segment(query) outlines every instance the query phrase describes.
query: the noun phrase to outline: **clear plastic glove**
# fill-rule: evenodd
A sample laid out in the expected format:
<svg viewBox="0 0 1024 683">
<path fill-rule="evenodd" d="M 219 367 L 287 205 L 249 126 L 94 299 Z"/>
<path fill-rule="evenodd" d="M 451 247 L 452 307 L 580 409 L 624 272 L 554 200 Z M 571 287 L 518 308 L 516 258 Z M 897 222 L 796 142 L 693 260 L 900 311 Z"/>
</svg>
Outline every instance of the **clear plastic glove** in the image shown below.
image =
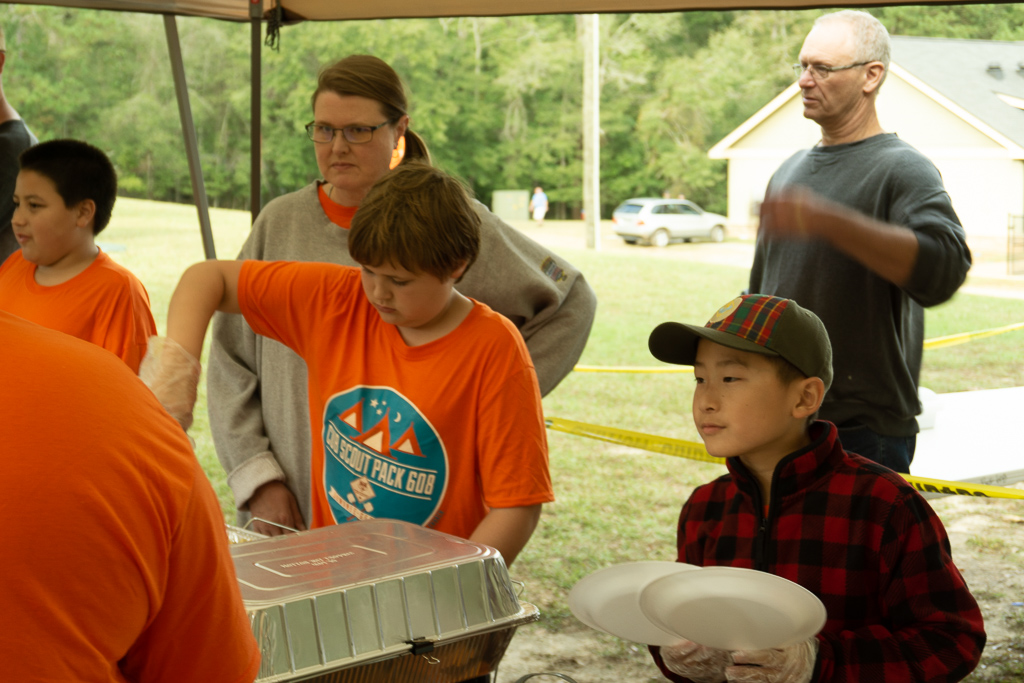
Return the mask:
<svg viewBox="0 0 1024 683">
<path fill-rule="evenodd" d="M 734 651 L 732 655 L 734 664 L 726 669 L 726 676 L 729 683 L 809 683 L 813 674 L 819 645 L 816 636 L 796 644 L 782 649 L 770 649 L 750 651 Z"/>
<path fill-rule="evenodd" d="M 683 640 L 673 645 L 660 648 L 660 654 L 665 665 L 672 672 L 689 679 L 695 683 L 721 683 L 727 679 L 725 671 L 733 662 L 732 657 L 728 651 L 710 648 L 687 640 Z"/>
<path fill-rule="evenodd" d="M 169 414 L 176 419 L 186 432 L 193 422 L 193 410 L 197 397 L 197 391 L 201 368 L 199 361 L 172 339 L 154 336 L 149 339 L 146 354 L 140 366 L 139 377 L 152 391 Z"/>
</svg>

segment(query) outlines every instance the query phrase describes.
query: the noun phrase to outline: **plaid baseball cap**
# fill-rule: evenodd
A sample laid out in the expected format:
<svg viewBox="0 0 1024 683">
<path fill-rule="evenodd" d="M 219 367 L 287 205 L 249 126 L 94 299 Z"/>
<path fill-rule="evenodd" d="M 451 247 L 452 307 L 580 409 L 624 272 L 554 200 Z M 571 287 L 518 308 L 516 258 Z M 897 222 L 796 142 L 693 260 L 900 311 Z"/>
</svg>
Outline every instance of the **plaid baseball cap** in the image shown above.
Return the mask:
<svg viewBox="0 0 1024 683">
<path fill-rule="evenodd" d="M 771 356 L 782 357 L 809 377 L 818 377 L 824 382 L 826 391 L 830 387 L 833 375 L 831 346 L 824 325 L 815 314 L 801 307 L 793 300 L 758 294 L 748 294 L 736 298 L 720 308 L 703 327 L 674 322 L 663 322 L 653 330 L 649 338 L 649 349 L 656 358 L 665 362 L 691 366 L 695 360 L 698 339 L 703 338 L 730 348 Z"/>
</svg>

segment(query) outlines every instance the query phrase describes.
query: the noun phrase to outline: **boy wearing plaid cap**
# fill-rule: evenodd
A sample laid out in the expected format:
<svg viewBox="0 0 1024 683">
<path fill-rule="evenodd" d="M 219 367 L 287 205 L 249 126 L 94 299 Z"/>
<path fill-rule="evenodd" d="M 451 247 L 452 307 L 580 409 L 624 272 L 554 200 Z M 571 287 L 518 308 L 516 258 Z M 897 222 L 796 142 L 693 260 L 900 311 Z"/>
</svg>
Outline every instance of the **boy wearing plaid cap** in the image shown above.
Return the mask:
<svg viewBox="0 0 1024 683">
<path fill-rule="evenodd" d="M 986 639 L 980 609 L 952 561 L 949 542 L 941 521 L 917 491 L 893 471 L 842 449 L 833 423 L 813 419 L 832 380 L 831 347 L 821 320 L 791 300 L 751 293 L 724 305 L 704 327 L 667 321 L 650 333 L 649 346 L 654 357 L 669 363 L 693 365 L 696 382 L 692 409 L 694 421 L 710 455 L 725 458 L 729 473 L 696 489 L 682 508 L 677 535 L 678 561 L 699 566 L 730 566 L 766 571 L 802 585 L 821 599 L 827 610 L 827 621 L 819 635 L 784 649 L 727 652 L 685 641 L 651 651 L 665 676 L 672 681 L 702 683 L 800 683 L 835 681 L 905 682 L 910 681 L 949 682 L 963 680 L 976 666 Z"/>
</svg>

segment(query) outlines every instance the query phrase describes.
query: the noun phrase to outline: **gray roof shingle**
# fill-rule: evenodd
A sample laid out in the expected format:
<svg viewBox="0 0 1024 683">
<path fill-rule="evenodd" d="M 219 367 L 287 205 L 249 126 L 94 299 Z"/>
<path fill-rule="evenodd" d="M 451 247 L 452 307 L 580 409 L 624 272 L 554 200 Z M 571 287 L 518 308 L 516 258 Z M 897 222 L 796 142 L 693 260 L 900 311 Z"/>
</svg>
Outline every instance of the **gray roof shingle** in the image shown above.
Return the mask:
<svg viewBox="0 0 1024 683">
<path fill-rule="evenodd" d="M 996 94 L 1001 94 L 1024 100 L 1024 42 L 999 41 L 892 36 L 892 61 L 994 129 L 1019 145 L 1024 146 L 1024 111 L 1001 100 Z"/>
</svg>

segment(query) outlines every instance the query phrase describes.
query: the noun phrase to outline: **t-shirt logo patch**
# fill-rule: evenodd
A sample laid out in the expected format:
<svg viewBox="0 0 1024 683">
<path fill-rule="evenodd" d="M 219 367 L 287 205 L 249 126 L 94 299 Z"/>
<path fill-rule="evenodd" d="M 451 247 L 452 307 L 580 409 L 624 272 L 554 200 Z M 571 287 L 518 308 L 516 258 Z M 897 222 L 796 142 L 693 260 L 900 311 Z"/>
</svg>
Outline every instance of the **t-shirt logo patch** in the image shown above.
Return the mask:
<svg viewBox="0 0 1024 683">
<path fill-rule="evenodd" d="M 332 515 L 336 523 L 379 518 L 397 519 L 419 525 L 427 525 L 436 513 L 445 492 L 448 475 L 448 460 L 443 444 L 433 426 L 407 399 L 389 388 L 359 386 L 333 397 L 326 403 L 323 433 L 325 459 L 323 480 Z"/>
<path fill-rule="evenodd" d="M 550 257 L 548 257 L 541 263 L 541 269 L 544 274 L 556 283 L 569 279 L 564 270 Z"/>
</svg>

